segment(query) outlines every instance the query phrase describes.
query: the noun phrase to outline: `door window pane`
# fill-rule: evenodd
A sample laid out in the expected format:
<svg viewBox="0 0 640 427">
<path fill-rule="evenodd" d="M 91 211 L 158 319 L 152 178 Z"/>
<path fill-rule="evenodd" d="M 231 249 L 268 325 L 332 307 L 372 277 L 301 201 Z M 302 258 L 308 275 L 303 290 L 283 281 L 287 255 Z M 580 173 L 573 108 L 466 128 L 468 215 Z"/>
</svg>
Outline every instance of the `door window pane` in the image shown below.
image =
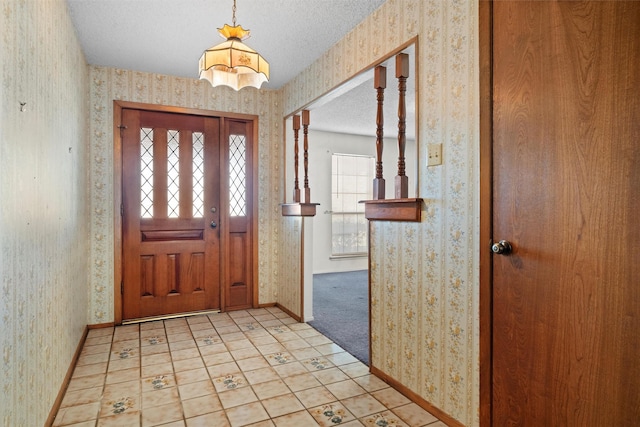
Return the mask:
<svg viewBox="0 0 640 427">
<path fill-rule="evenodd" d="M 230 135 L 229 140 L 230 145 L 229 150 L 229 194 L 230 216 L 246 216 L 246 140 L 244 135 Z"/>
<path fill-rule="evenodd" d="M 179 202 L 179 131 L 175 130 L 168 130 L 167 133 L 167 181 L 168 218 L 178 218 L 180 210 Z"/>
<path fill-rule="evenodd" d="M 141 161 L 140 167 L 141 169 L 141 218 L 153 218 L 153 128 L 146 128 L 142 127 L 140 131 Z"/>
<path fill-rule="evenodd" d="M 202 132 L 192 132 L 192 142 L 193 152 L 192 156 L 193 192 L 193 206 L 192 213 L 194 218 L 202 218 L 204 215 L 204 140 Z"/>
</svg>

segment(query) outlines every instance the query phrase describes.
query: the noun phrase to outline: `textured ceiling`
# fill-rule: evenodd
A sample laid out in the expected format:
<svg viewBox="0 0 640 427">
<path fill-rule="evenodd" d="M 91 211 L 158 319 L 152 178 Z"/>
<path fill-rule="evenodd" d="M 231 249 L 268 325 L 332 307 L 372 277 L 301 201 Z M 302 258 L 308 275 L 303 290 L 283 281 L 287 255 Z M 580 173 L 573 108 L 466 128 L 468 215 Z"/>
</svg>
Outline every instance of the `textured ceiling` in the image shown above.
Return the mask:
<svg viewBox="0 0 640 427">
<path fill-rule="evenodd" d="M 198 78 L 198 60 L 204 50 L 223 41 L 216 29 L 232 22 L 233 0 L 68 0 L 71 15 L 87 59 L 90 64 L 194 78 Z M 382 4 L 385 0 L 237 0 L 236 22 L 252 32 L 246 44 L 261 53 L 271 66 L 271 81 L 262 87 L 277 89 L 303 70 Z"/>
<path fill-rule="evenodd" d="M 233 0 L 67 0 L 71 16 L 88 63 L 94 65 L 119 68 L 198 79 L 198 60 L 204 50 L 223 41 L 216 30 L 226 23 L 232 24 Z M 271 80 L 261 88 L 278 89 L 306 68 L 382 4 L 386 0 L 237 0 L 236 22 L 252 32 L 246 44 L 260 53 L 270 64 Z M 370 80 L 360 90 L 329 103 L 322 101 L 311 107 L 313 112 L 311 128 L 348 133 L 375 135 L 375 93 Z M 386 93 L 393 92 L 394 85 L 389 80 Z M 412 137 L 413 127 L 409 124 L 406 137 Z M 365 102 L 370 108 L 360 108 Z"/>
</svg>

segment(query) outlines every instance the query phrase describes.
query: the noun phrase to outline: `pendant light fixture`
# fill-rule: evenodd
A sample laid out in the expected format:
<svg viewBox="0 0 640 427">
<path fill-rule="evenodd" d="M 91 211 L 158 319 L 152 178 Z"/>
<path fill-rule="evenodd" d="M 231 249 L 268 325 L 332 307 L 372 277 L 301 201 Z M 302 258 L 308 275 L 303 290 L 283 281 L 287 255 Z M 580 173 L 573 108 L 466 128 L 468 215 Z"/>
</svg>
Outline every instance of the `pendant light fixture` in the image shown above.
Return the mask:
<svg viewBox="0 0 640 427">
<path fill-rule="evenodd" d="M 226 41 L 204 51 L 199 61 L 199 77 L 209 81 L 214 87 L 224 85 L 228 86 L 236 90 L 249 86 L 259 88 L 265 82 L 269 80 L 269 64 L 259 53 L 245 45 L 242 41 L 250 36 L 250 31 L 243 29 L 241 25 L 236 25 L 236 0 L 233 0 L 233 27 L 226 24 L 217 30 Z"/>
</svg>

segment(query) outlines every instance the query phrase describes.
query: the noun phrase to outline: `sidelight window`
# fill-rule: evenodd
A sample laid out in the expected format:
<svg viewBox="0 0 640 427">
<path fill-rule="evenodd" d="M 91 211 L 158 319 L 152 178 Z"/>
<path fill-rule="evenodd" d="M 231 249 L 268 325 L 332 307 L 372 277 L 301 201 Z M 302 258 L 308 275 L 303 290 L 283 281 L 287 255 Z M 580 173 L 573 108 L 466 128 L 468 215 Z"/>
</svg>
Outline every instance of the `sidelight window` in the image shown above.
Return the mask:
<svg viewBox="0 0 640 427">
<path fill-rule="evenodd" d="M 247 208 L 246 193 L 246 139 L 244 135 L 230 135 L 229 140 L 229 198 L 230 216 L 246 216 L 246 206 Z"/>
</svg>

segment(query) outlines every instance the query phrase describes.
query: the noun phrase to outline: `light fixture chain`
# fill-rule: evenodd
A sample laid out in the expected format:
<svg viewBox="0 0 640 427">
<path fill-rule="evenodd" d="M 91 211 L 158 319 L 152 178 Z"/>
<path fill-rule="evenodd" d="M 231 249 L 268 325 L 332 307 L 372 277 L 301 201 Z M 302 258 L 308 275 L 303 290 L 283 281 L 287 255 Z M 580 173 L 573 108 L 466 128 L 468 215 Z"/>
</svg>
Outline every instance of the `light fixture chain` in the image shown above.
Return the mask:
<svg viewBox="0 0 640 427">
<path fill-rule="evenodd" d="M 233 10 L 232 8 L 233 15 L 233 19 L 232 17 L 233 23 L 234 28 L 236 25 L 236 0 L 234 0 L 233 5 Z"/>
</svg>

